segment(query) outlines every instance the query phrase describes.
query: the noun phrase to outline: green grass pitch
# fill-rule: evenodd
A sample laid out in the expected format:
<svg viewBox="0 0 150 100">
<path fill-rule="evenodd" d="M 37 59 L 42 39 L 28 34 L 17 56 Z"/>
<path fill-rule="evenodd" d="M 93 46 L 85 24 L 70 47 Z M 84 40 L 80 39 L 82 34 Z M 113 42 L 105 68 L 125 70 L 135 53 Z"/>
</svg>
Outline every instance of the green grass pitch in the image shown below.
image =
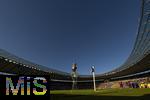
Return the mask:
<svg viewBox="0 0 150 100">
<path fill-rule="evenodd" d="M 72 90 L 74 91 L 70 90 L 60 90 L 52 91 L 50 92 L 51 96 L 51 100 L 150 100 L 150 89 L 133 89 L 130 88 L 126 89 L 106 89 L 98 90 L 95 92 L 92 90 Z"/>
</svg>

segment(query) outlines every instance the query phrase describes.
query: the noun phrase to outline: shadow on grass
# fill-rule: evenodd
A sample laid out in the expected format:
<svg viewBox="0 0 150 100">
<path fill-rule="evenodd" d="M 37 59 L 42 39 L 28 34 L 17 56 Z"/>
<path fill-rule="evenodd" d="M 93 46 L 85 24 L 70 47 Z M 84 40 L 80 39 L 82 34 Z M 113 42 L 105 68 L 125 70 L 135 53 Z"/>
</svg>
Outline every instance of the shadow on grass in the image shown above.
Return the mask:
<svg viewBox="0 0 150 100">
<path fill-rule="evenodd" d="M 60 94 L 51 94 L 51 100 L 149 100 L 150 98 L 150 94 L 142 95 L 144 96 L 111 96 L 97 95 L 74 95 Z"/>
</svg>

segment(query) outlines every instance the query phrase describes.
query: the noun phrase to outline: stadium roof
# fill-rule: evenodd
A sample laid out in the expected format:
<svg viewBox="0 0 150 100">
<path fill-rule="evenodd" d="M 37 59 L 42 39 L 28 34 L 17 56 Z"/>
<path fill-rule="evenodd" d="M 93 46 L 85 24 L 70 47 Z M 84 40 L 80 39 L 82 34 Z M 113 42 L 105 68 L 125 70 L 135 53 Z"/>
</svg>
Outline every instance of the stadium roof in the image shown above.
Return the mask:
<svg viewBox="0 0 150 100">
<path fill-rule="evenodd" d="M 64 72 L 60 71 L 50 68 L 37 64 L 34 63 L 24 59 L 16 56 L 2 49 L 0 49 L 0 57 L 4 57 L 6 61 L 7 59 L 10 63 L 11 62 L 15 63 L 20 64 L 27 67 L 32 67 L 32 68 L 40 70 L 51 73 L 55 73 L 64 75 L 68 75 L 69 73 Z"/>
</svg>

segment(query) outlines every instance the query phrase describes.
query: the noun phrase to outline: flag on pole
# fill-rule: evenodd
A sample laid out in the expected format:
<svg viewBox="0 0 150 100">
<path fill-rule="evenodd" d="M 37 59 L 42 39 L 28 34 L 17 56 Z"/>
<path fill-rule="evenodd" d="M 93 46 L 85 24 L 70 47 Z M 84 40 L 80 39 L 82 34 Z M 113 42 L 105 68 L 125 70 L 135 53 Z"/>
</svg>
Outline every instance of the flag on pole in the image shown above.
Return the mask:
<svg viewBox="0 0 150 100">
<path fill-rule="evenodd" d="M 96 87 L 95 78 L 95 68 L 96 67 L 92 66 L 91 69 L 93 76 L 93 83 L 94 91 L 96 91 Z"/>
</svg>

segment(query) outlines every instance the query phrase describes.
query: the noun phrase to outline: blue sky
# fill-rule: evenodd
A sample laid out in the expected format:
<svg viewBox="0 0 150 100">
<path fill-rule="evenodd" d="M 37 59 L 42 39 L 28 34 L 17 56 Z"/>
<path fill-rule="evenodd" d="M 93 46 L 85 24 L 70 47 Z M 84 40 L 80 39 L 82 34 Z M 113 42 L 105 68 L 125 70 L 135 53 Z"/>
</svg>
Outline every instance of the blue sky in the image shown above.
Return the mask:
<svg viewBox="0 0 150 100">
<path fill-rule="evenodd" d="M 71 72 L 71 65 L 75 58 L 78 65 L 78 70 L 79 74 L 90 74 L 90 66 L 95 65 L 97 75 L 111 70 L 120 66 L 126 60 L 130 53 L 133 47 L 137 33 L 140 11 L 140 0 L 0 0 L 0 48 L 7 50 L 11 53 L 28 60 L 48 67 L 67 72 Z"/>
</svg>

